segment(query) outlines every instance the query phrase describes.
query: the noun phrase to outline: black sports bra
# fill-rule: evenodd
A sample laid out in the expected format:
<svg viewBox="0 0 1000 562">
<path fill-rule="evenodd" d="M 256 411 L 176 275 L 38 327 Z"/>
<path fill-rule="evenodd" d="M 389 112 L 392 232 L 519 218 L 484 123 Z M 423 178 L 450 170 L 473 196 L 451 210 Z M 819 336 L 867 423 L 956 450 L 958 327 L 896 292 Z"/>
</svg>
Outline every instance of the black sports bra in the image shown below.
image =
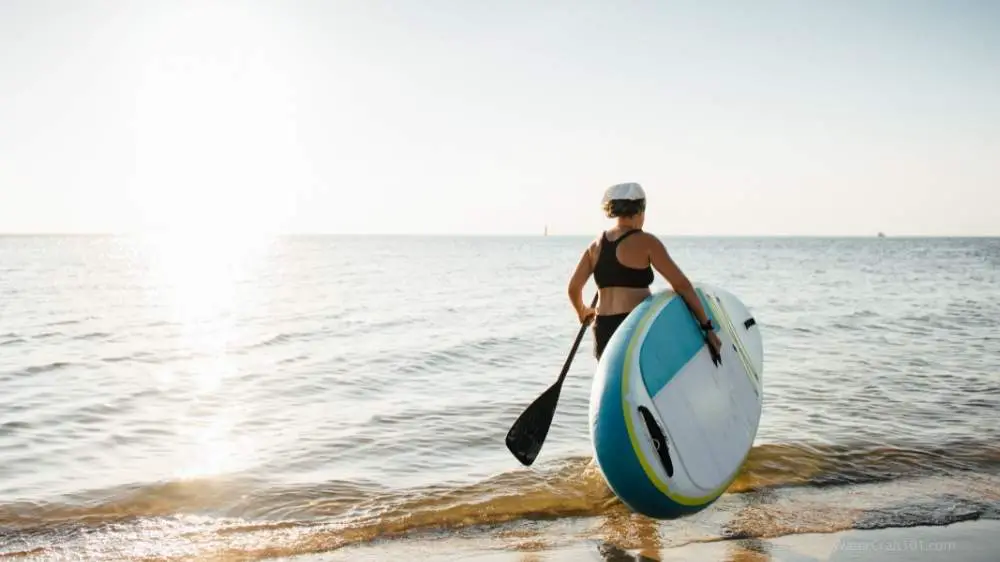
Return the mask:
<svg viewBox="0 0 1000 562">
<path fill-rule="evenodd" d="M 636 228 L 623 234 L 613 242 L 608 240 L 606 233 L 602 233 L 602 239 L 599 256 L 593 273 L 596 285 L 600 288 L 609 287 L 622 287 L 645 288 L 650 286 L 654 279 L 652 268 L 648 265 L 644 268 L 634 268 L 623 265 L 618 260 L 616 254 L 618 245 L 631 234 L 642 231 Z"/>
</svg>

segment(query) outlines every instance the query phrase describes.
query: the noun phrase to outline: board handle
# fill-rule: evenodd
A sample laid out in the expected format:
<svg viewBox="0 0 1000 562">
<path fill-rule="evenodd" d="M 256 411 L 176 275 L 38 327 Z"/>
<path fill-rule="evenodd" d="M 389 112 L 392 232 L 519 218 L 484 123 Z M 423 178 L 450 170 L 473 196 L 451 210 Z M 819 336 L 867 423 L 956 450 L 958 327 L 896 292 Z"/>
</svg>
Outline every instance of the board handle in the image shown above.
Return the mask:
<svg viewBox="0 0 1000 562">
<path fill-rule="evenodd" d="M 650 434 L 655 449 L 668 477 L 672 477 L 674 472 L 673 464 L 671 460 L 667 441 L 662 431 L 649 410 L 644 406 L 638 406 L 638 410 Z"/>
</svg>

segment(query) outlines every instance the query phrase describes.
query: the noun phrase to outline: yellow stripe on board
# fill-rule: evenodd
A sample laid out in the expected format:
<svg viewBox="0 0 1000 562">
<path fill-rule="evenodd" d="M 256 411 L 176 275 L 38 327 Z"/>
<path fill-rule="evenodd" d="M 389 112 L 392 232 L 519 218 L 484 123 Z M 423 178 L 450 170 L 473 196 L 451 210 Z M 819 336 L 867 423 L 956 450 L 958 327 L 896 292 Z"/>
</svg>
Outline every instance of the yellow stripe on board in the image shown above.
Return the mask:
<svg viewBox="0 0 1000 562">
<path fill-rule="evenodd" d="M 671 496 L 667 485 L 660 480 L 647 461 L 638 441 L 635 429 L 632 422 L 631 408 L 628 400 L 631 394 L 629 383 L 632 372 L 633 357 L 636 352 L 636 348 L 639 336 L 644 333 L 654 313 L 660 310 L 662 302 L 671 300 L 675 295 L 665 292 L 655 298 L 641 319 L 628 344 L 624 360 L 621 392 L 622 398 L 622 409 L 627 431 L 632 448 L 644 471 L 655 487 L 669 497 Z"/>
</svg>

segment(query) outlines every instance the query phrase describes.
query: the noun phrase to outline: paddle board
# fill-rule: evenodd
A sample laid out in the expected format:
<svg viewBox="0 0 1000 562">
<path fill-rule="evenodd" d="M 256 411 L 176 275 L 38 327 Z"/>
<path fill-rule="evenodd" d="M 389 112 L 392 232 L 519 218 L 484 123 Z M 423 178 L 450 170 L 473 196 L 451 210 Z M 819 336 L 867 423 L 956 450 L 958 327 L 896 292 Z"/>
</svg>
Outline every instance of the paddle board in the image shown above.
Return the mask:
<svg viewBox="0 0 1000 562">
<path fill-rule="evenodd" d="M 629 314 L 610 339 L 595 372 L 590 398 L 590 432 L 596 463 L 612 491 L 632 510 L 654 518 L 671 519 L 700 511 L 715 501 L 736 478 L 754 442 L 762 412 L 763 396 L 763 343 L 757 320 L 736 296 L 720 288 L 699 284 L 695 288 L 722 344 L 720 365 L 714 364 L 700 326 L 682 298 L 671 290 L 651 294 Z"/>
</svg>

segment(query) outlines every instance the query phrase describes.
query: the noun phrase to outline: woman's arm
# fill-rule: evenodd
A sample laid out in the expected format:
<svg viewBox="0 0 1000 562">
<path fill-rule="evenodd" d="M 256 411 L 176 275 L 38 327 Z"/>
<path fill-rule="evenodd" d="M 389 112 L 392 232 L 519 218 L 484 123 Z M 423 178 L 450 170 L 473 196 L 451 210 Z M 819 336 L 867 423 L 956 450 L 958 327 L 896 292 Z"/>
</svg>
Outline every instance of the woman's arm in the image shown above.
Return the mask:
<svg viewBox="0 0 1000 562">
<path fill-rule="evenodd" d="M 651 235 L 650 261 L 653 266 L 668 282 L 676 293 L 682 297 L 699 322 L 703 327 L 709 319 L 697 295 L 691 282 L 674 261 L 667 251 L 665 247 L 659 239 Z"/>
<path fill-rule="evenodd" d="M 569 281 L 567 290 L 570 301 L 579 318 L 583 321 L 588 311 L 584 303 L 582 293 L 584 287 L 587 281 L 593 273 L 593 266 L 591 256 L 592 245 L 582 253 L 577 265 Z"/>
</svg>

